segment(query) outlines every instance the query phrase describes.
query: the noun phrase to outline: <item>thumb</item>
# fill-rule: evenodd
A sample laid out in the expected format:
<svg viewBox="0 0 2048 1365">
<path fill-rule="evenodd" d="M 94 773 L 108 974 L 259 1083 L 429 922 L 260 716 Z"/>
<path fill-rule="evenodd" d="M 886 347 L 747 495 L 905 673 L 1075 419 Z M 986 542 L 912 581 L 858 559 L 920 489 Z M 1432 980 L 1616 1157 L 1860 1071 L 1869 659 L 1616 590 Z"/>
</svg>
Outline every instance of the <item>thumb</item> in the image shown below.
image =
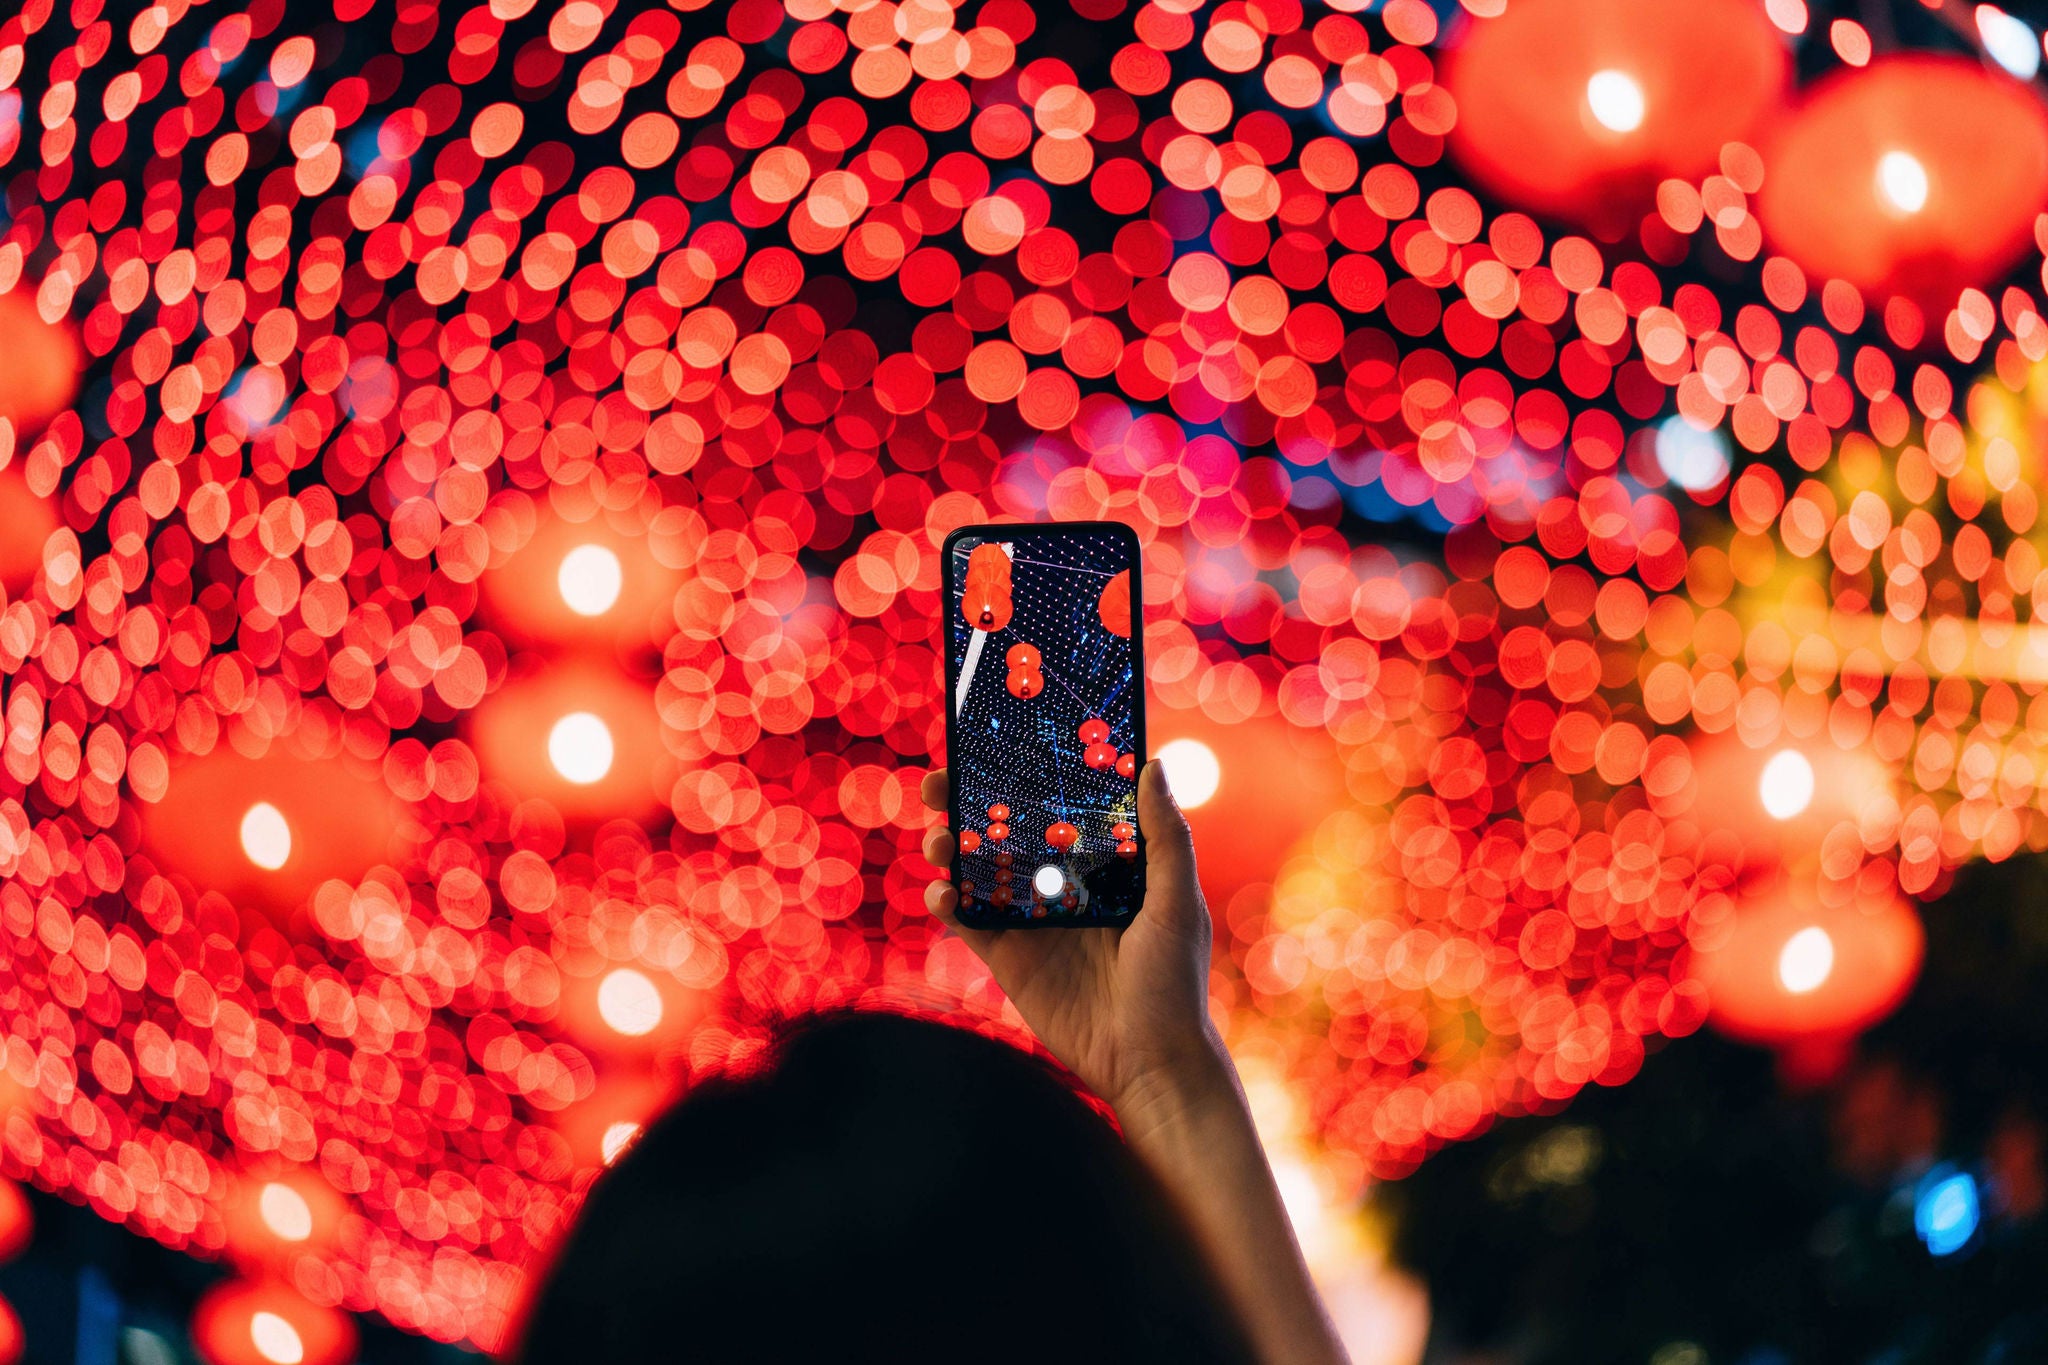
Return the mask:
<svg viewBox="0 0 2048 1365">
<path fill-rule="evenodd" d="M 1165 898 L 1167 904 L 1178 905 L 1198 902 L 1199 893 L 1191 831 L 1185 816 L 1171 792 L 1163 764 L 1156 759 L 1147 762 L 1139 775 L 1137 802 L 1139 823 L 1145 842 L 1148 906 L 1155 896 Z"/>
</svg>

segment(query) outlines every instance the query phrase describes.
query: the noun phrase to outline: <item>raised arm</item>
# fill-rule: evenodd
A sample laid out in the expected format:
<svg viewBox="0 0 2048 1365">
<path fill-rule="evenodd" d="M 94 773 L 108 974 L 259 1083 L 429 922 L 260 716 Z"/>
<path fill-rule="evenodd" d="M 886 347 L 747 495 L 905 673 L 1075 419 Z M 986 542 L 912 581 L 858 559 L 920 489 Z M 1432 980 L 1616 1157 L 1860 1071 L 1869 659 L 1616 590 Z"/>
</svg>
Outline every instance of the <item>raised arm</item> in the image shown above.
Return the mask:
<svg viewBox="0 0 2048 1365">
<path fill-rule="evenodd" d="M 1139 773 L 1138 816 L 1146 844 L 1146 900 L 1129 927 L 1006 931 L 965 928 L 953 917 L 958 895 L 944 878 L 928 885 L 925 904 L 979 955 L 1042 1043 L 1114 1110 L 1130 1144 L 1158 1173 L 1183 1207 L 1263 1360 L 1270 1365 L 1335 1365 L 1348 1360 L 1306 1268 L 1232 1063 L 1209 1018 L 1207 984 L 1212 938 L 1210 917 L 1197 880 L 1191 834 L 1156 760 Z M 939 826 L 926 838 L 924 857 L 944 873 L 954 854 L 953 833 Z M 921 791 L 927 806 L 942 813 L 947 807 L 947 772 L 928 773 Z"/>
</svg>

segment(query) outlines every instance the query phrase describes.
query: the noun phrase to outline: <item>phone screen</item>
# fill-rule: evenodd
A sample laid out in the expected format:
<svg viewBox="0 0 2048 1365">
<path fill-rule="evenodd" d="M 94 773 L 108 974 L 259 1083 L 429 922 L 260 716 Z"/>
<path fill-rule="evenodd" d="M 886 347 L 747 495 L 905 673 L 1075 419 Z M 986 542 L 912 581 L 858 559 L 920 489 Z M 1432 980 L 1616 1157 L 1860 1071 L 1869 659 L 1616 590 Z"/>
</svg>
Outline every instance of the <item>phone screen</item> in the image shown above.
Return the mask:
<svg viewBox="0 0 2048 1365">
<path fill-rule="evenodd" d="M 951 821 L 958 847 L 953 874 L 962 922 L 984 927 L 1122 923 L 1135 914 L 1143 896 L 1143 847 L 1136 823 L 1136 772 L 1144 762 L 1142 624 L 1138 542 L 1131 528 L 1111 523 L 965 527 L 948 538 L 944 551 Z"/>
</svg>

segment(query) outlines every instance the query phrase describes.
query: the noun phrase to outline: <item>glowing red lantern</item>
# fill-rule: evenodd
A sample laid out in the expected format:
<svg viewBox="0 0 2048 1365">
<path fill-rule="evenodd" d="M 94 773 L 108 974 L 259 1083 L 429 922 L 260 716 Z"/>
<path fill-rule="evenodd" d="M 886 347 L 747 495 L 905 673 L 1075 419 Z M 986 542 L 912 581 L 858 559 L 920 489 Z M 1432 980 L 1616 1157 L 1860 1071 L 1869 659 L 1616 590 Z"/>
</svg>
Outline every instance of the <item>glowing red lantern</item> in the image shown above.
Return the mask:
<svg viewBox="0 0 2048 1365">
<path fill-rule="evenodd" d="M 236 902 L 288 910 L 330 878 L 354 883 L 372 866 L 400 861 L 405 852 L 401 829 L 404 808 L 381 778 L 346 759 L 315 761 L 277 751 L 252 759 L 224 745 L 174 768 L 165 800 L 142 807 L 145 841 L 160 865 Z"/>
<path fill-rule="evenodd" d="M 1004 803 L 998 802 L 990 805 L 987 809 L 988 818 L 993 821 L 1007 821 L 1011 814 L 1010 808 Z"/>
<path fill-rule="evenodd" d="M 1664 177 L 1696 178 L 1715 167 L 1723 144 L 1747 137 L 1779 100 L 1790 68 L 1783 42 L 1755 0 L 1518 0 L 1497 17 L 1472 21 L 1446 59 L 1443 81 L 1459 108 L 1450 147 L 1476 180 L 1521 208 L 1619 227 L 1651 202 Z"/>
<path fill-rule="evenodd" d="M 567 821 L 644 818 L 662 807 L 673 779 L 673 763 L 664 747 L 652 689 L 603 664 L 578 660 L 554 665 L 508 684 L 469 713 L 470 732 L 485 780 L 501 782 L 522 797 L 546 799 Z"/>
<path fill-rule="evenodd" d="M 958 845 L 960 853 L 971 854 L 979 848 L 982 840 L 981 834 L 977 831 L 970 829 L 961 832 L 958 836 Z"/>
<path fill-rule="evenodd" d="M 347 1206 L 345 1199 L 317 1172 L 300 1166 L 279 1166 L 248 1171 L 237 1181 L 226 1203 L 225 1219 L 230 1247 L 239 1255 L 254 1262 L 282 1265 L 304 1252 L 325 1252 L 338 1242 Z"/>
<path fill-rule="evenodd" d="M 2030 242 L 2036 213 L 2048 191 L 2048 115 L 2035 91 L 2005 74 L 1956 56 L 1914 55 L 1893 57 L 1823 79 L 1763 148 L 1767 172 L 1756 212 L 1774 246 L 1817 275 L 1840 278 L 1860 287 L 1948 303 L 1962 286 L 1989 284 L 2014 263 Z"/>
<path fill-rule="evenodd" d="M 1194 833 L 1201 881 L 1213 897 L 1221 898 L 1245 883 L 1273 879 L 1279 855 L 1346 799 L 1342 763 L 1326 731 L 1307 731 L 1276 714 L 1221 723 L 1201 711 L 1160 707 L 1151 716 L 1152 732 L 1162 738 L 1154 757 L 1165 766 L 1169 784 Z"/>
<path fill-rule="evenodd" d="M 208 1365 L 341 1365 L 353 1355 L 358 1339 L 352 1319 L 345 1313 L 313 1303 L 280 1282 L 225 1281 L 206 1292 L 194 1312 L 191 1336 Z"/>
<path fill-rule="evenodd" d="M 41 565 L 45 543 L 61 524 L 55 506 L 50 500 L 34 494 L 17 468 L 0 469 L 0 590 L 12 598 L 32 584 Z"/>
<path fill-rule="evenodd" d="M 1013 613 L 1011 560 L 998 543 L 985 543 L 971 550 L 963 584 L 962 611 L 967 622 L 974 629 L 993 632 L 1007 627 Z M 1020 670 L 1013 660 L 1012 677 Z"/>
<path fill-rule="evenodd" d="M 1105 628 L 1114 634 L 1129 638 L 1132 627 L 1129 571 L 1123 571 L 1112 577 L 1103 588 L 1098 605 L 1098 616 Z"/>
<path fill-rule="evenodd" d="M 1009 691 L 1020 700 L 1029 700 L 1042 693 L 1044 685 L 1042 673 L 1035 669 L 1019 669 L 1009 673 L 1006 684 Z"/>
<path fill-rule="evenodd" d="M 996 821 L 987 826 L 983 836 L 989 843 L 999 843 L 1006 839 L 1010 832 L 1008 825 L 1002 821 Z"/>
<path fill-rule="evenodd" d="M 1134 753 L 1121 753 L 1116 759 L 1115 763 L 1116 771 L 1126 779 L 1135 779 L 1136 773 L 1136 758 Z"/>
<path fill-rule="evenodd" d="M 1047 828 L 1045 837 L 1048 845 L 1054 848 L 1064 850 L 1072 847 L 1079 840 L 1079 832 L 1077 827 L 1065 820 L 1054 823 Z"/>
<path fill-rule="evenodd" d="M 1844 907 L 1826 907 L 1803 881 L 1739 908 L 1726 935 L 1695 953 L 1694 971 L 1710 993 L 1710 1022 L 1730 1037 L 1794 1050 L 1794 1065 L 1811 1076 L 1831 1069 L 1843 1055 L 1849 1040 L 1899 1006 L 1917 977 L 1925 935 L 1917 911 L 1895 894 L 1860 896 Z"/>
<path fill-rule="evenodd" d="M 1840 824 L 1856 822 L 1876 802 L 1888 798 L 1893 774 L 1874 755 L 1862 750 L 1846 751 L 1827 743 L 1777 743 L 1753 749 L 1732 732 L 1698 742 L 1693 752 L 1696 809 L 1712 813 L 1712 830 L 1740 840 L 1740 864 L 1751 868 L 1775 867 L 1816 850 Z"/>
<path fill-rule="evenodd" d="M 1117 760 L 1117 753 L 1113 746 L 1103 743 L 1095 743 L 1087 746 L 1084 752 L 1084 762 L 1090 769 L 1103 769 L 1113 767 Z"/>
<path fill-rule="evenodd" d="M 0 365 L 0 419 L 11 421 L 19 431 L 39 428 L 70 405 L 76 392 L 83 351 L 69 327 L 44 321 L 32 292 L 18 284 L 12 291 L 0 294 L 0 354 L 7 357 L 6 365 Z"/>
<path fill-rule="evenodd" d="M 1085 745 L 1097 744 L 1106 740 L 1110 732 L 1107 723 L 1098 717 L 1090 717 L 1082 722 L 1078 729 L 1078 739 Z"/>
<path fill-rule="evenodd" d="M 1009 647 L 1005 655 L 1007 665 L 1013 671 L 1037 671 L 1042 665 L 1042 655 L 1037 647 L 1028 643 L 1020 642 Z"/>
<path fill-rule="evenodd" d="M 26 1247 L 33 1236 L 34 1226 L 33 1212 L 25 1194 L 19 1185 L 12 1181 L 0 1180 L 0 1260 L 10 1259 Z"/>
<path fill-rule="evenodd" d="M 649 1072 L 601 1077 L 591 1095 L 550 1118 L 551 1126 L 567 1141 L 574 1164 L 583 1168 L 609 1165 L 618 1158 L 663 1106 L 669 1095 L 670 1085 Z"/>
<path fill-rule="evenodd" d="M 684 578 L 679 568 L 660 561 L 661 544 L 654 537 L 623 534 L 600 517 L 581 523 L 547 515 L 523 546 L 480 577 L 480 600 L 496 630 L 514 640 L 566 643 L 601 640 L 644 641 L 658 639 L 674 631 L 674 597 Z"/>
<path fill-rule="evenodd" d="M 25 1353 L 25 1335 L 19 1318 L 12 1306 L 5 1298 L 0 1298 L 0 1365 L 15 1365 L 22 1360 Z"/>
<path fill-rule="evenodd" d="M 590 1050 L 612 1056 L 646 1059 L 690 1032 L 706 1011 L 703 994 L 684 986 L 671 972 L 640 963 L 610 964 L 592 976 L 565 976 L 535 984 L 523 1003 L 540 1010 L 559 999 L 559 1020 L 576 1042 Z"/>
</svg>

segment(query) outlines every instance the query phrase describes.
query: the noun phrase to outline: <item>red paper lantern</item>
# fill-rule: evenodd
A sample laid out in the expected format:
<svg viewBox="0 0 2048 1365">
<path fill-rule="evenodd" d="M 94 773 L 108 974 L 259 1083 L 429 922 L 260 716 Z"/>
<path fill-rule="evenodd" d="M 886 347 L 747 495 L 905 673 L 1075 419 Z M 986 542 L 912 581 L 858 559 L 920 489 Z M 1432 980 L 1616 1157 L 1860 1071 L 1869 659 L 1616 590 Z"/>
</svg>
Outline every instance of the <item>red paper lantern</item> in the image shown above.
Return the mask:
<svg viewBox="0 0 2048 1365">
<path fill-rule="evenodd" d="M 346 1200 L 317 1172 L 304 1167 L 282 1165 L 251 1170 L 237 1180 L 225 1205 L 225 1220 L 230 1248 L 248 1261 L 281 1266 L 304 1252 L 326 1252 L 338 1242 L 347 1208 Z"/>
<path fill-rule="evenodd" d="M 1755 0 L 1518 0 L 1497 17 L 1473 21 L 1446 58 L 1442 82 L 1455 98 L 1459 114 L 1450 147 L 1474 178 L 1518 207 L 1609 227 L 1623 226 L 1652 202 L 1658 182 L 1668 177 L 1695 179 L 1715 168 L 1723 144 L 1747 138 L 1779 101 L 1790 71 L 1784 44 Z"/>
<path fill-rule="evenodd" d="M 1732 732 L 1698 741 L 1693 752 L 1696 810 L 1711 812 L 1713 834 L 1741 842 L 1733 861 L 1752 870 L 1774 869 L 1815 851 L 1839 825 L 1857 822 L 1877 802 L 1889 798 L 1892 772 L 1875 756 L 1863 750 L 1845 751 L 1827 742 L 1776 743 L 1753 749 Z"/>
<path fill-rule="evenodd" d="M 664 747 L 652 690 L 609 666 L 589 660 L 554 664 L 540 672 L 508 684 L 469 713 L 470 732 L 485 780 L 502 782 L 522 797 L 544 799 L 569 822 L 645 818 L 661 807 L 673 781 L 673 763 Z"/>
<path fill-rule="evenodd" d="M 15 1365 L 23 1359 L 25 1352 L 25 1335 L 19 1318 L 12 1306 L 5 1298 L 0 1298 L 0 1365 Z"/>
<path fill-rule="evenodd" d="M 45 542 L 61 525 L 54 503 L 33 493 L 18 468 L 0 469 L 0 591 L 10 598 L 19 595 L 32 584 L 41 566 Z"/>
<path fill-rule="evenodd" d="M 1305 731 L 1278 715 L 1252 716 L 1224 724 L 1199 711 L 1159 706 L 1149 719 L 1149 729 L 1160 740 L 1154 754 L 1166 764 L 1170 785 L 1193 830 L 1201 882 L 1219 907 L 1228 895 L 1245 884 L 1274 879 L 1280 855 L 1346 799 L 1342 764 L 1326 731 Z M 1215 775 L 1213 791 L 1204 796 L 1194 781 L 1207 774 L 1210 761 Z"/>
<path fill-rule="evenodd" d="M 1059 821 L 1049 826 L 1046 831 L 1046 842 L 1052 847 L 1063 850 L 1070 848 L 1079 840 L 1079 832 L 1077 827 L 1067 821 Z"/>
<path fill-rule="evenodd" d="M 45 321 L 38 309 L 33 291 L 18 283 L 10 292 L 0 293 L 0 354 L 7 358 L 0 366 L 0 418 L 12 422 L 18 431 L 38 429 L 70 405 L 76 392 L 83 352 L 70 328 Z"/>
<path fill-rule="evenodd" d="M 480 601 L 495 629 L 513 641 L 572 643 L 590 641 L 648 642 L 674 632 L 675 597 L 685 578 L 680 569 L 660 559 L 665 543 L 652 536 L 623 534 L 600 517 L 580 523 L 546 515 L 523 546 L 480 577 Z"/>
<path fill-rule="evenodd" d="M 174 768 L 165 800 L 142 807 L 145 842 L 162 867 L 188 877 L 202 890 L 216 891 L 235 902 L 284 911 L 298 904 L 325 880 L 357 881 L 370 867 L 401 861 L 405 851 L 401 830 L 404 808 L 381 778 L 347 759 L 311 760 L 275 750 L 258 759 L 223 746 Z"/>
<path fill-rule="evenodd" d="M 1768 172 L 1755 210 L 1767 236 L 1777 248 L 1816 275 L 1839 278 L 1863 288 L 1950 304 L 1961 287 L 1994 283 L 2028 246 L 2037 211 L 2048 194 L 2048 113 L 2031 87 L 1969 59 L 1914 54 L 1887 58 L 1863 69 L 1843 71 L 1818 83 L 1796 112 L 1762 148 Z"/>
<path fill-rule="evenodd" d="M 1113 746 L 1103 743 L 1095 743 L 1087 746 L 1084 752 L 1084 764 L 1093 769 L 1106 769 L 1114 766 L 1117 760 L 1117 753 Z"/>
<path fill-rule="evenodd" d="M 1007 627 L 1013 613 L 1011 560 L 998 543 L 984 543 L 970 551 L 963 587 L 961 608 L 965 619 L 973 629 L 993 632 Z M 1013 677 L 1017 669 L 1013 663 Z"/>
<path fill-rule="evenodd" d="M 1726 934 L 1696 952 L 1693 969 L 1710 994 L 1710 1022 L 1727 1035 L 1747 1041 L 1803 1049 L 1807 1069 L 1825 1068 L 1839 1058 L 1848 1040 L 1895 1009 L 1916 980 L 1924 946 L 1924 932 L 1915 909 L 1894 893 L 1858 896 L 1845 907 L 1826 907 L 1802 879 L 1737 909 Z"/>
<path fill-rule="evenodd" d="M 193 1313 L 192 1338 L 208 1365 L 343 1365 L 355 1352 L 358 1337 L 351 1317 L 341 1311 L 312 1303 L 286 1285 L 272 1281 L 225 1281 L 207 1292 Z"/>
</svg>

